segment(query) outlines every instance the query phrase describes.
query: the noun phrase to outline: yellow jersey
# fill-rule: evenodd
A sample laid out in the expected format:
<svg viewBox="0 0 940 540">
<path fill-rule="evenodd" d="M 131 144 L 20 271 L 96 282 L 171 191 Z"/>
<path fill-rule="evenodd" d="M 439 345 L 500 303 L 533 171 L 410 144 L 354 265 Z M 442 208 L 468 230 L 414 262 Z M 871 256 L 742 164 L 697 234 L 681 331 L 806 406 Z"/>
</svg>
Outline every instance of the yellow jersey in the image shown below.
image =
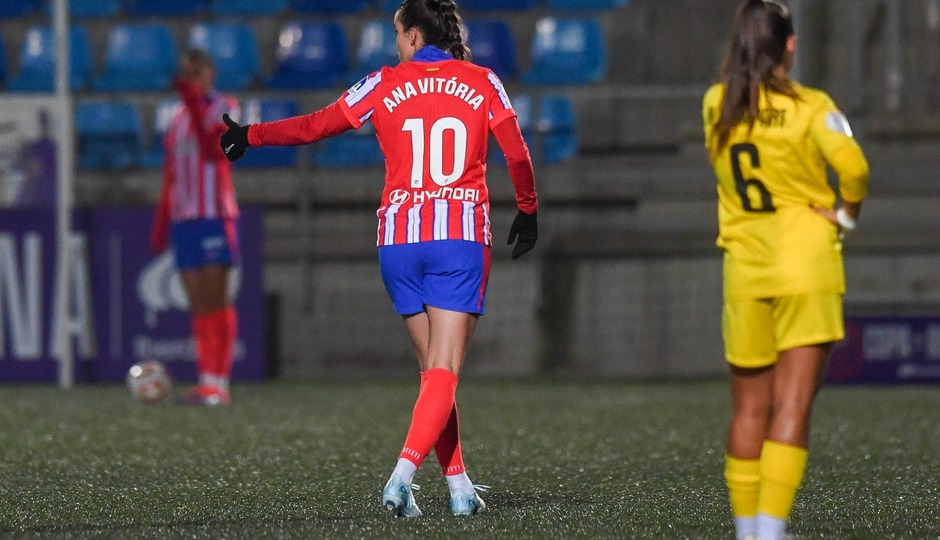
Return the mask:
<svg viewBox="0 0 940 540">
<path fill-rule="evenodd" d="M 837 197 L 827 178 L 827 164 L 837 172 L 840 196 L 846 201 L 859 202 L 867 195 L 868 165 L 845 117 L 826 93 L 794 84 L 798 98 L 761 90 L 758 117 L 751 128 L 745 121 L 732 129 L 728 142 L 720 152 L 714 152 L 713 127 L 720 117 L 724 84 L 713 85 L 704 96 L 703 111 L 706 144 L 717 179 L 719 230 L 717 244 L 724 252 L 724 295 L 726 300 L 737 299 L 769 298 L 820 292 L 844 293 L 845 285 L 838 228 L 813 210 L 813 206 L 832 209 Z"/>
</svg>

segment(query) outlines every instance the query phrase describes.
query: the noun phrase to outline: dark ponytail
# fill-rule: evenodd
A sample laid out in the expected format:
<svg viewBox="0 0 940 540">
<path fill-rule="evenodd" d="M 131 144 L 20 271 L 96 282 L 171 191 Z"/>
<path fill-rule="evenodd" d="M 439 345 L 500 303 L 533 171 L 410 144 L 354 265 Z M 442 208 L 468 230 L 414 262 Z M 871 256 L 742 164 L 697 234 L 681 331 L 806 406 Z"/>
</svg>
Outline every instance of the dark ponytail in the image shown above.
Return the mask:
<svg viewBox="0 0 940 540">
<path fill-rule="evenodd" d="M 767 91 L 784 94 L 797 100 L 798 96 L 789 78 L 776 75 L 775 68 L 785 60 L 787 39 L 794 34 L 792 20 L 788 9 L 774 0 L 744 0 L 738 7 L 727 52 L 721 67 L 720 80 L 726 85 L 720 115 L 713 129 L 710 147 L 714 153 L 720 152 L 728 142 L 732 128 L 746 120 L 751 128 L 759 113 L 759 96 L 762 85 Z"/>
<path fill-rule="evenodd" d="M 405 0 L 398 9 L 398 18 L 404 29 L 415 28 L 420 32 L 426 45 L 433 45 L 450 54 L 455 58 L 461 60 L 471 60 L 471 52 L 464 42 L 464 36 L 462 19 L 457 10 L 457 6 L 455 0 Z"/>
</svg>

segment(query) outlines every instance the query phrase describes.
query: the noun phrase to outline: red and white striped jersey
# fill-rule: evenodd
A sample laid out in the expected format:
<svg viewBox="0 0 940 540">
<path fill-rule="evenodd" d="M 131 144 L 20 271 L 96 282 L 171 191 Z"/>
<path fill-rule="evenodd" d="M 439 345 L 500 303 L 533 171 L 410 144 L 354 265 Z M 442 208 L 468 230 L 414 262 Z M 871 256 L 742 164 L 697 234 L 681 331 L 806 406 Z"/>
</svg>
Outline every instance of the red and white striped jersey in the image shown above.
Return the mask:
<svg viewBox="0 0 940 540">
<path fill-rule="evenodd" d="M 349 122 L 357 129 L 367 121 L 371 121 L 386 161 L 386 178 L 378 213 L 378 246 L 450 239 L 465 240 L 491 244 L 488 191 L 485 178 L 488 137 L 490 131 L 501 122 L 516 115 L 500 80 L 490 70 L 465 61 L 447 59 L 433 62 L 411 61 L 374 72 L 345 92 L 338 101 Z"/>
<path fill-rule="evenodd" d="M 183 102 L 169 123 L 164 139 L 165 160 L 164 169 L 164 186 L 161 204 L 166 204 L 170 222 L 198 219 L 231 219 L 239 216 L 231 173 L 231 166 L 219 147 L 218 140 L 225 127 L 221 120 L 222 113 L 231 113 L 237 109 L 237 102 L 232 98 L 215 92 L 207 95 L 200 89 L 187 81 L 175 81 Z"/>
</svg>

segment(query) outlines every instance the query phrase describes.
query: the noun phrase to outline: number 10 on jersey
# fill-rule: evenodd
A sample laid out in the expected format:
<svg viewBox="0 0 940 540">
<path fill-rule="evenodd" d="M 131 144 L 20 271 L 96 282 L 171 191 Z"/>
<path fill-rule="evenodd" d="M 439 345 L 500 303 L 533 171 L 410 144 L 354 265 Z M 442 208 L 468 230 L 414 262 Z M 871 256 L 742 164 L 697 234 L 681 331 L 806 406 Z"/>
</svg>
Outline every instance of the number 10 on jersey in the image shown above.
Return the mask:
<svg viewBox="0 0 940 540">
<path fill-rule="evenodd" d="M 401 130 L 411 134 L 413 157 L 411 173 L 411 187 L 417 189 L 423 188 L 424 168 L 426 160 L 431 179 L 439 186 L 446 186 L 454 182 L 463 176 L 466 163 L 467 147 L 467 128 L 461 120 L 451 117 L 444 117 L 435 121 L 427 134 L 429 153 L 427 161 L 425 157 L 425 120 L 420 118 L 406 119 Z M 453 134 L 453 169 L 448 173 L 444 172 L 445 139 L 444 134 L 450 130 Z"/>
</svg>

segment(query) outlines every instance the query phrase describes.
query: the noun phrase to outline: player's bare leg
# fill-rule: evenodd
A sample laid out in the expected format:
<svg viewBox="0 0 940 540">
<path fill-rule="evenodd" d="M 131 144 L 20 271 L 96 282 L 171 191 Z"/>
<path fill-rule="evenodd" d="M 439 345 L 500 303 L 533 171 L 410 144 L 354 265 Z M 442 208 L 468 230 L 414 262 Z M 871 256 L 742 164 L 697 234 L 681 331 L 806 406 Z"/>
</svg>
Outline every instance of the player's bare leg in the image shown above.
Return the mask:
<svg viewBox="0 0 940 540">
<path fill-rule="evenodd" d="M 417 314 L 404 317 L 405 324 L 415 350 L 420 370 L 423 372 L 427 356 L 429 337 L 429 320 L 426 312 L 422 312 Z"/>
<path fill-rule="evenodd" d="M 190 310 L 193 315 L 197 316 L 226 307 L 228 303 L 226 291 L 227 287 L 229 270 L 227 266 L 219 265 L 209 265 L 193 269 L 185 269 L 180 272 L 183 284 L 190 302 Z"/>
<path fill-rule="evenodd" d="M 413 343 L 421 372 L 421 389 L 416 403 L 411 426 L 400 458 L 383 492 L 383 504 L 396 514 L 411 517 L 421 515 L 410 489 L 414 473 L 432 447 L 436 449 L 452 493 L 451 508 L 455 514 L 477 513 L 486 507 L 478 496 L 465 472 L 460 452 L 455 395 L 457 379 L 477 322 L 477 315 L 426 306 L 425 311 L 405 318 L 406 326 Z M 455 510 L 454 499 L 458 502 Z"/>
<path fill-rule="evenodd" d="M 828 344 L 799 347 L 780 352 L 776 366 L 773 393 L 773 414 L 769 428 L 768 440 L 803 448 L 808 446 L 811 410 L 815 398 L 825 375 L 832 344 Z"/>
<path fill-rule="evenodd" d="M 417 354 L 420 368 L 422 372 L 437 368 L 445 369 L 457 375 L 462 367 L 466 352 L 475 330 L 478 319 L 477 315 L 426 306 L 425 312 L 405 318 L 405 322 Z"/>
<path fill-rule="evenodd" d="M 774 368 L 745 379 L 743 385 L 746 396 L 741 402 L 754 405 L 743 407 L 753 413 L 749 422 L 747 413 L 738 419 L 734 438 L 729 432 L 729 446 L 749 457 L 753 456 L 756 440 L 748 439 L 759 431 L 760 409 L 768 405 L 765 400 L 770 399 L 768 420 L 759 453 L 759 491 L 757 501 L 757 538 L 774 540 L 784 538 L 790 513 L 805 472 L 811 411 L 814 400 L 824 376 L 832 343 L 793 348 L 780 352 Z M 763 400 L 755 394 L 759 391 L 768 397 Z M 772 382 L 768 389 L 767 383 L 768 377 Z M 739 378 L 733 375 L 733 381 Z"/>
<path fill-rule="evenodd" d="M 727 440 L 727 453 L 737 458 L 750 460 L 759 458 L 763 442 L 767 437 L 770 422 L 773 397 L 773 387 L 775 378 L 773 366 L 756 369 L 748 369 L 731 366 L 732 411 Z"/>
<path fill-rule="evenodd" d="M 774 373 L 773 366 L 754 369 L 748 369 L 731 366 L 732 413 L 728 432 L 724 473 L 735 524 L 736 536 L 738 540 L 753 538 L 757 532 L 758 497 L 760 488 L 759 461 L 762 447 L 767 434 L 771 413 Z"/>
</svg>

